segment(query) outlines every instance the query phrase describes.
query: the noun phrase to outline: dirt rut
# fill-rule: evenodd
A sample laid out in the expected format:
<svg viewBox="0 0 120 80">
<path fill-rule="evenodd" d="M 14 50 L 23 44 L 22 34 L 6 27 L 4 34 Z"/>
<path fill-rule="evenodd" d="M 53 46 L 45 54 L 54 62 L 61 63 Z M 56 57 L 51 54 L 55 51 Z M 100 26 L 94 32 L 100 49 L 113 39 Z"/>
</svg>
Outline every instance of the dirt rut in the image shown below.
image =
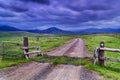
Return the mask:
<svg viewBox="0 0 120 80">
<path fill-rule="evenodd" d="M 84 40 L 80 39 L 75 39 L 69 43 L 66 44 L 62 46 L 55 50 L 48 52 L 47 54 L 51 56 L 63 56 L 63 55 L 71 57 L 88 57 L 89 55 L 85 47 L 85 43 Z"/>
<path fill-rule="evenodd" d="M 81 66 L 65 65 L 59 65 L 55 67 L 56 66 L 52 66 L 48 63 L 39 63 L 33 62 L 27 65 L 20 66 L 14 70 L 11 71 L 5 75 L 0 77 L 0 80 L 103 80 L 103 78 L 98 75 L 100 74 L 93 72 L 95 71 L 90 71 Z"/>
<path fill-rule="evenodd" d="M 10 71 L 10 72 L 3 76 L 1 76 L 0 80 L 31 80 L 33 77 L 34 76 L 38 74 L 39 72 L 40 75 L 38 76 L 42 76 L 43 74 L 43 73 L 47 72 L 48 68 L 49 70 L 51 66 L 49 63 L 42 63 L 32 62 L 32 63 L 25 65 L 17 67 L 15 67 L 15 70 Z"/>
<path fill-rule="evenodd" d="M 43 77 L 34 79 L 37 80 L 100 80 L 101 78 L 100 76 L 99 78 L 94 75 L 99 75 L 97 74 L 93 75 L 95 74 L 91 71 L 87 70 L 81 66 L 66 65 L 59 65 L 57 66 L 53 69 L 52 70 L 52 71 Z"/>
</svg>

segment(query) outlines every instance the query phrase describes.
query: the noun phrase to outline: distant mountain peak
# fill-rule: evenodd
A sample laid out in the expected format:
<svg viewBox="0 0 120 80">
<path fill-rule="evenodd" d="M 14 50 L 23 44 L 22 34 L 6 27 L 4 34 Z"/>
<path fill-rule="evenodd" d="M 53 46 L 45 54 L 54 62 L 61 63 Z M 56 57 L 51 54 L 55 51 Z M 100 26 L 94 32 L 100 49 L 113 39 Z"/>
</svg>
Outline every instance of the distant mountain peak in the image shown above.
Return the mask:
<svg viewBox="0 0 120 80">
<path fill-rule="evenodd" d="M 55 27 L 51 27 L 51 28 L 46 29 L 41 32 L 42 33 L 46 33 L 55 34 L 59 34 L 68 33 L 68 32 L 61 29 Z"/>
<path fill-rule="evenodd" d="M 56 27 L 51 27 L 45 30 L 61 30 L 61 31 L 63 30 Z"/>
<path fill-rule="evenodd" d="M 51 27 L 47 29 L 52 29 L 50 28 L 55 29 L 59 29 L 56 27 Z"/>
</svg>

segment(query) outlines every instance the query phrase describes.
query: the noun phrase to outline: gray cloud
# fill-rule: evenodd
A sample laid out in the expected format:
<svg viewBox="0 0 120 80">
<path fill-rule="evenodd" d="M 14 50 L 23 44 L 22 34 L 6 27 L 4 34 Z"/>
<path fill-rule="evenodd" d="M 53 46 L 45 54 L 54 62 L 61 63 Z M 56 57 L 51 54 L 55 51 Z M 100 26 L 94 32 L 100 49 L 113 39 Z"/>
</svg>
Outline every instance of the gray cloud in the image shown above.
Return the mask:
<svg viewBox="0 0 120 80">
<path fill-rule="evenodd" d="M 29 9 L 22 6 L 16 6 L 12 5 L 12 6 L 9 7 L 11 8 L 8 8 L 16 12 L 25 12 L 29 10 Z"/>
<path fill-rule="evenodd" d="M 105 20 L 105 22 L 109 21 L 108 22 L 112 20 L 114 21 L 114 18 L 116 18 L 120 16 L 120 8 L 119 10 L 120 4 L 119 6 L 120 0 L 5 0 L 0 0 L 0 9 L 2 9 L 0 15 L 0 17 L 6 17 L 3 19 L 4 18 L 0 18 L 1 21 L 7 20 L 11 20 L 11 23 L 14 23 L 14 21 L 18 21 L 18 22 L 22 20 L 25 26 L 30 26 L 26 23 L 24 23 L 30 21 L 29 24 L 30 22 L 33 26 L 31 27 L 32 29 L 34 25 L 34 23 L 36 27 L 37 25 L 40 27 L 39 25 L 48 25 L 46 26 L 53 25 L 62 25 L 61 27 L 63 28 L 62 26 L 71 27 L 73 26 L 77 28 L 79 27 L 82 28 L 82 26 L 87 28 L 88 27 L 92 26 L 96 26 L 96 27 L 101 25 L 105 26 L 109 25 L 107 26 L 111 26 L 106 23 L 104 23 Z M 16 26 L 17 26 L 17 23 L 13 24 Z M 11 17 L 11 19 L 6 18 L 8 17 Z M 100 24 L 94 24 L 96 23 L 102 23 Z M 38 22 L 36 26 L 36 21 Z M 87 24 L 89 23 L 87 22 L 93 22 L 91 23 Z M 103 23 L 107 25 L 105 25 L 101 24 Z M 9 23 L 10 25 L 10 22 Z"/>
<path fill-rule="evenodd" d="M 10 13 L 10 14 L 2 12 L 0 14 L 1 17 L 15 17 L 15 15 Z"/>
<path fill-rule="evenodd" d="M 49 5 L 50 3 L 50 1 L 48 0 L 23 0 L 21 1 L 29 2 L 33 2 L 41 4 Z"/>
<path fill-rule="evenodd" d="M 9 10 L 7 10 L 0 8 L 0 17 L 6 18 L 11 17 L 11 18 L 16 16 L 17 15 L 13 12 Z"/>
</svg>

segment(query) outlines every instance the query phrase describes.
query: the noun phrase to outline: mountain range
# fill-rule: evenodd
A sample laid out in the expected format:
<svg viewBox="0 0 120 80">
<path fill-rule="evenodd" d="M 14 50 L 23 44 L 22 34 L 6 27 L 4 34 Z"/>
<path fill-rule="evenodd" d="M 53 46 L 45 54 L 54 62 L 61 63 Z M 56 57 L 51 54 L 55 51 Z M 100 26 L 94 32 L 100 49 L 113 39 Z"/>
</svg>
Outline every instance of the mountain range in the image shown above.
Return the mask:
<svg viewBox="0 0 120 80">
<path fill-rule="evenodd" d="M 43 34 L 69 34 L 74 33 L 72 31 L 68 31 L 60 29 L 55 27 L 53 27 L 43 30 L 28 30 L 26 31 L 31 32 Z"/>
<path fill-rule="evenodd" d="M 21 30 L 13 27 L 11 26 L 3 25 L 1 26 L 0 27 L 0 31 L 21 31 Z"/>
<path fill-rule="evenodd" d="M 95 28 L 91 28 L 82 30 L 70 31 L 63 30 L 55 27 L 53 27 L 43 30 L 34 29 L 36 30 L 21 30 L 11 26 L 3 25 L 5 26 L 0 26 L 0 31 L 24 31 L 33 33 L 46 34 L 92 34 L 105 33 L 120 33 L 120 27 L 119 29 L 105 28 L 99 29 Z"/>
</svg>

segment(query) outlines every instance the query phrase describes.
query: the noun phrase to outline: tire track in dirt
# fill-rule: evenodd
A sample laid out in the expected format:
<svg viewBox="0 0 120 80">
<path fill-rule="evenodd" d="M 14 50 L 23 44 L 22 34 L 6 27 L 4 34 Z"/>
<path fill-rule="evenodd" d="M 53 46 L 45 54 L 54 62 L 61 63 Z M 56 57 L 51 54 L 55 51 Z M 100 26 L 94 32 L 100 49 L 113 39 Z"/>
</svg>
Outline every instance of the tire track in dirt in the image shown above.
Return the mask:
<svg viewBox="0 0 120 80">
<path fill-rule="evenodd" d="M 76 43 L 77 39 L 74 39 L 74 40 L 60 47 L 55 50 L 48 52 L 47 54 L 51 56 L 63 56 L 65 52 L 67 52 L 69 48 L 70 48 Z"/>
<path fill-rule="evenodd" d="M 64 55 L 71 57 L 81 57 L 81 58 L 85 57 L 89 57 L 90 55 L 87 50 L 85 46 L 85 44 L 84 40 L 80 39 L 77 39 L 77 42 L 70 48 L 69 49 Z"/>
<path fill-rule="evenodd" d="M 48 63 L 42 63 L 32 62 L 32 63 L 25 65 L 17 67 L 17 69 L 15 66 L 15 70 L 9 71 L 11 72 L 3 76 L 1 76 L 0 80 L 36 80 L 31 78 L 34 78 L 32 77 L 38 74 L 39 72 L 39 76 L 42 76 L 46 71 L 47 73 L 47 70 L 51 68 L 51 65 Z"/>
<path fill-rule="evenodd" d="M 38 80 L 100 80 L 101 78 L 100 76 L 99 78 L 94 75 L 92 71 L 89 71 L 84 68 L 81 66 L 66 65 L 59 65 L 57 66 L 53 69 L 51 73 L 47 74 L 46 77 L 42 78 L 43 79 L 39 78 L 41 79 L 35 79 Z M 97 73 L 96 75 L 98 75 Z"/>
<path fill-rule="evenodd" d="M 84 40 L 80 39 L 75 39 L 69 43 L 66 44 L 61 47 L 58 48 L 58 49 L 48 52 L 47 54 L 51 56 L 63 56 L 63 55 L 71 57 L 88 57 L 91 55 L 89 54 L 88 53 L 86 47 L 85 49 L 85 44 Z"/>
<path fill-rule="evenodd" d="M 52 66 L 48 63 L 39 63 L 33 62 L 28 65 L 20 66 L 13 71 L 1 77 L 0 80 L 103 80 L 103 77 L 99 76 L 99 74 L 94 72 L 95 71 L 90 71 L 81 66 L 65 65 L 57 65 L 56 67 Z"/>
</svg>

